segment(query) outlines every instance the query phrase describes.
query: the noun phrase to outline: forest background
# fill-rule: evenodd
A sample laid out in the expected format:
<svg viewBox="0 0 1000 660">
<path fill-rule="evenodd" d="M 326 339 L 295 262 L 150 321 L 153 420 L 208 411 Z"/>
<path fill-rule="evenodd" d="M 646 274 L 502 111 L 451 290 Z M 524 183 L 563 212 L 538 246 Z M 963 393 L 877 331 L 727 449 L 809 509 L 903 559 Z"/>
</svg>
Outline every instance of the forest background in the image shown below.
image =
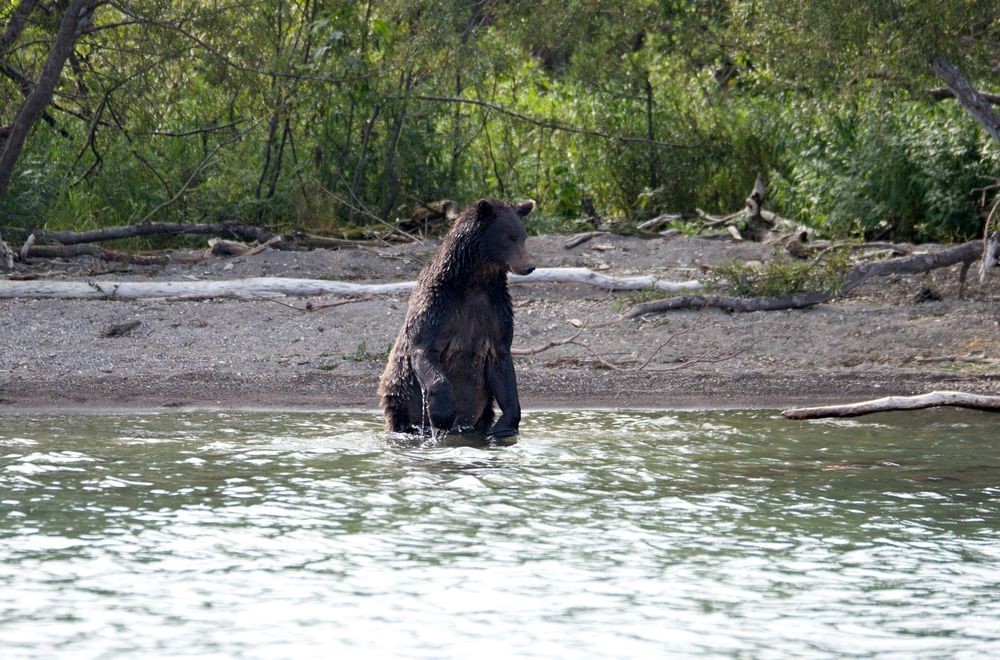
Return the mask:
<svg viewBox="0 0 1000 660">
<path fill-rule="evenodd" d="M 500 0 L 384 1 L 0 0 L 0 232 L 92 228 L 154 220 L 259 223 L 274 232 L 295 228 L 347 237 L 398 218 L 422 203 L 448 198 L 462 205 L 480 197 L 535 198 L 540 206 L 533 233 L 581 230 L 589 208 L 627 228 L 661 213 L 678 213 L 681 230 L 697 209 L 722 213 L 741 209 L 758 173 L 767 177 L 771 208 L 830 237 L 944 242 L 980 237 L 998 191 L 1000 136 L 992 95 L 978 96 L 979 107 L 954 97 L 956 86 L 996 92 L 1000 78 L 1000 8 L 994 0 L 813 0 L 664 0 L 511 2 Z M 21 124 L 35 104 L 40 107 L 28 130 Z"/>
</svg>

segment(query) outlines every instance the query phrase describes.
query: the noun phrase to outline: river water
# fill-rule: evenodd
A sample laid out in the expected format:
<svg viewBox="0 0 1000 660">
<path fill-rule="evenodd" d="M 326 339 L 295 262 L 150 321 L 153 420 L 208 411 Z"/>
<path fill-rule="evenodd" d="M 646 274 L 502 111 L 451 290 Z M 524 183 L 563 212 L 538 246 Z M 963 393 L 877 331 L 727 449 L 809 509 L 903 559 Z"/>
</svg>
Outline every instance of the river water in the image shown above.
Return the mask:
<svg viewBox="0 0 1000 660">
<path fill-rule="evenodd" d="M 386 438 L 376 414 L 283 413 L 78 415 L 12 415 L 0 417 L 0 656 L 33 657 L 630 657 L 713 655 L 767 658 L 792 656 L 999 657 L 1000 642 L 1000 416 L 958 411 L 887 414 L 847 421 L 788 422 L 767 411 L 731 412 L 537 412 L 526 414 L 519 443 L 511 447 L 429 446 Z"/>
</svg>

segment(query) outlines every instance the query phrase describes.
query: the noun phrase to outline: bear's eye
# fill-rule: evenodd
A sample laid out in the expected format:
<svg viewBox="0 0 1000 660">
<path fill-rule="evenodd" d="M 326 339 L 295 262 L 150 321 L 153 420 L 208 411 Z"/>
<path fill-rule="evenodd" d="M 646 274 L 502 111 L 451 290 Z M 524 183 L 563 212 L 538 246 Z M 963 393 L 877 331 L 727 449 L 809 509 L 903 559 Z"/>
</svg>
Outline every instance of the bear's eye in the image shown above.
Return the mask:
<svg viewBox="0 0 1000 660">
<path fill-rule="evenodd" d="M 517 240 L 517 239 L 514 235 L 510 234 L 509 233 L 508 238 L 511 242 L 516 242 Z"/>
</svg>

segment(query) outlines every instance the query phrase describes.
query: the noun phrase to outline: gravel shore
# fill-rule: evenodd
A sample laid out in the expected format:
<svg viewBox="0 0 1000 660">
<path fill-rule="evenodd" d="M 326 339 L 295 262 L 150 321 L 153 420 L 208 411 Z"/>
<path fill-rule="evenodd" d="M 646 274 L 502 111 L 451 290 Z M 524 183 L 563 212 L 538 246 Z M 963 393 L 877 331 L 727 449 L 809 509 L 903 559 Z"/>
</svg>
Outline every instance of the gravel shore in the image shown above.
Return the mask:
<svg viewBox="0 0 1000 660">
<path fill-rule="evenodd" d="M 715 310 L 678 312 L 617 323 L 626 296 L 583 285 L 521 284 L 512 287 L 516 316 L 515 348 L 530 348 L 573 335 L 580 323 L 588 326 L 572 344 L 515 359 L 524 408 L 773 408 L 947 389 L 1000 395 L 1000 292 L 995 271 L 985 286 L 970 284 L 959 299 L 957 267 L 915 277 L 893 276 L 868 282 L 846 299 L 804 310 L 732 314 Z M 204 409 L 374 409 L 378 404 L 375 391 L 386 351 L 401 324 L 406 306 L 406 296 L 381 296 L 325 307 L 343 300 L 331 297 L 236 300 L 94 300 L 0 299 L 0 412 L 39 410 Z M 271 276 L 381 282 L 413 279 L 436 243 L 429 241 L 397 248 L 300 252 L 266 251 L 250 257 L 205 258 L 199 253 L 180 253 L 168 266 L 110 266 L 88 260 L 37 262 L 26 267 L 49 278 L 90 281 L 230 279 Z M 700 277 L 705 267 L 732 259 L 765 261 L 775 256 L 772 246 L 683 238 L 646 240 L 608 235 L 567 251 L 563 237 L 530 237 L 528 245 L 540 266 L 583 266 L 614 275 L 652 274 L 677 281 Z M 140 325 L 123 336 L 104 337 L 110 326 L 134 320 Z M 941 300 L 916 301 L 927 288 Z M 632 368 L 611 370 L 601 360 Z M 634 369 L 652 356 L 644 370 Z"/>
</svg>

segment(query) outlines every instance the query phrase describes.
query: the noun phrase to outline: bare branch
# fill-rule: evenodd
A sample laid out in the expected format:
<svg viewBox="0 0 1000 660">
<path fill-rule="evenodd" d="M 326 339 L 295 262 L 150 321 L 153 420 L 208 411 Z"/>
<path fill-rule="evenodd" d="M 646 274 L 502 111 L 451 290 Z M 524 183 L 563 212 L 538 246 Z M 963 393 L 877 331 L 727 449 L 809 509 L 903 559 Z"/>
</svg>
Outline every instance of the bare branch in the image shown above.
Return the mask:
<svg viewBox="0 0 1000 660">
<path fill-rule="evenodd" d="M 463 97 L 453 97 L 430 95 L 411 95 L 411 99 L 434 102 L 466 104 L 484 107 L 491 110 L 543 128 L 565 132 L 592 136 L 620 142 L 647 144 L 669 148 L 684 149 L 696 149 L 701 145 L 684 144 L 655 140 L 651 140 L 645 137 L 621 136 L 602 131 L 580 127 L 552 120 L 544 120 L 521 113 L 488 101 Z"/>
<path fill-rule="evenodd" d="M 940 87 L 926 90 L 929 97 L 935 100 L 942 100 L 956 98 L 955 93 L 946 87 Z M 981 97 L 994 104 L 1000 104 L 1000 94 L 978 91 Z"/>
<path fill-rule="evenodd" d="M 173 137 L 185 137 L 214 132 L 227 129 L 232 128 L 249 120 L 245 119 L 240 119 L 223 125 L 213 125 L 196 128 L 185 131 L 165 131 L 155 130 L 151 132 L 151 135 Z"/>
<path fill-rule="evenodd" d="M 0 37 L 0 55 L 5 54 L 12 44 L 17 40 L 27 23 L 28 16 L 36 3 L 36 0 L 21 0 L 20 4 L 15 10 L 10 22 Z"/>
</svg>

